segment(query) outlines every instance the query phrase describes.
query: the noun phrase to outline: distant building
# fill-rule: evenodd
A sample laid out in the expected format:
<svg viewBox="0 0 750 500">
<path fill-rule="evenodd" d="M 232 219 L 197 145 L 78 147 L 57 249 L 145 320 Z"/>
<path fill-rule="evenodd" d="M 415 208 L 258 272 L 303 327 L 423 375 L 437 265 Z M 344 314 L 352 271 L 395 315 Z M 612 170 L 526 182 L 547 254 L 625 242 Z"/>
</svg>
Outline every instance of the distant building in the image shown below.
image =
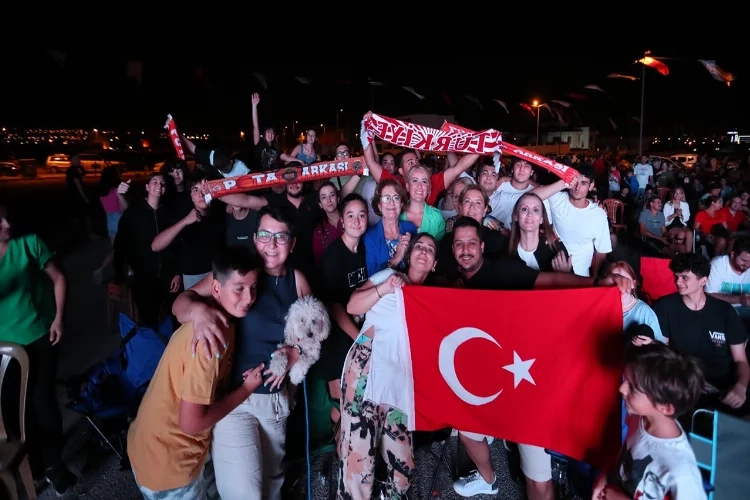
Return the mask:
<svg viewBox="0 0 750 500">
<path fill-rule="evenodd" d="M 568 144 L 571 149 L 592 149 L 596 148 L 596 140 L 598 135 L 598 131 L 593 131 L 588 127 L 582 127 L 572 130 L 560 130 L 547 132 L 540 136 L 540 144 Z"/>
</svg>

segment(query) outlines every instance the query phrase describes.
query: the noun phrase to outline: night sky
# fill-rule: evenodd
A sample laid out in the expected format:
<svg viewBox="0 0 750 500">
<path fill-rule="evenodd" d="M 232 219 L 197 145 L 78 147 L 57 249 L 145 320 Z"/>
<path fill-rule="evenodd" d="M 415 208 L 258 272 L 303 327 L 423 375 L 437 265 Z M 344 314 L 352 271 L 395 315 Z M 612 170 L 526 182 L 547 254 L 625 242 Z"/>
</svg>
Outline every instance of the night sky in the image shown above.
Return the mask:
<svg viewBox="0 0 750 500">
<path fill-rule="evenodd" d="M 647 47 L 635 47 L 629 50 L 610 51 L 608 55 L 542 56 L 516 51 L 499 56 L 496 67 L 420 64 L 411 66 L 383 57 L 373 57 L 372 70 L 363 70 L 361 65 L 330 65 L 331 56 L 312 57 L 321 63 L 308 70 L 291 58 L 286 65 L 270 66 L 275 57 L 254 59 L 239 54 L 229 57 L 225 52 L 181 55 L 162 50 L 122 52 L 65 52 L 64 64 L 45 50 L 14 53 L 10 62 L 14 69 L 9 92 L 2 97 L 1 125 L 29 127 L 99 128 L 156 130 L 162 126 L 167 113 L 172 113 L 182 131 L 227 134 L 250 129 L 250 93 L 261 92 L 260 123 L 281 127 L 297 120 L 306 127 L 335 126 L 337 110 L 343 108 L 339 124 L 353 126 L 374 103 L 374 111 L 389 116 L 422 113 L 454 114 L 460 124 L 474 128 L 494 128 L 505 131 L 533 132 L 536 119 L 518 104 L 557 99 L 572 102 L 571 117 L 574 125 L 588 125 L 608 135 L 637 135 L 641 82 L 606 78 L 611 72 L 641 77 L 642 66 L 634 63 Z M 750 128 L 750 115 L 739 110 L 750 108 L 750 65 L 745 61 L 722 57 L 721 53 L 682 52 L 650 46 L 652 55 L 675 58 L 663 61 L 671 68 L 667 78 L 646 67 L 646 134 L 719 133 L 738 126 L 741 132 Z M 717 81 L 696 60 L 700 58 L 712 59 L 738 79 L 729 87 Z M 128 60 L 143 60 L 142 83 L 127 77 Z M 421 101 L 400 87 L 408 85 L 427 98 Z M 269 90 L 264 90 L 253 72 L 265 75 Z M 599 85 L 606 93 L 583 89 L 589 84 Z M 493 99 L 505 100 L 510 113 L 506 113 Z M 540 119 L 557 128 L 545 110 Z M 570 98 L 569 93 L 584 94 L 586 101 Z M 464 95 L 476 97 L 482 104 L 482 110 Z M 309 86 L 296 81 L 296 76 L 311 79 Z M 368 78 L 382 82 L 384 86 L 368 85 Z M 619 126 L 616 133 L 610 124 L 609 117 Z"/>
</svg>

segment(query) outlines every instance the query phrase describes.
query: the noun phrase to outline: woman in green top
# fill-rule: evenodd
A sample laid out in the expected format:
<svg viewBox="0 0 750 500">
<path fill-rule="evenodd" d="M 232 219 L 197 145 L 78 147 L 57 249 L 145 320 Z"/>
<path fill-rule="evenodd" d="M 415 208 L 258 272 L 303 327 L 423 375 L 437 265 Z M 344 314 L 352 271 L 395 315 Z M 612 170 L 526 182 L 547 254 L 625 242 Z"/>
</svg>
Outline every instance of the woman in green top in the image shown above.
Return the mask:
<svg viewBox="0 0 750 500">
<path fill-rule="evenodd" d="M 419 232 L 425 232 L 430 234 L 438 243 L 445 234 L 445 222 L 440 211 L 434 207 L 427 204 L 425 200 L 429 197 L 432 186 L 429 172 L 425 166 L 417 165 L 410 169 L 406 175 L 406 189 L 409 195 L 405 211 L 401 215 L 401 220 L 407 220 L 415 224 Z"/>
<path fill-rule="evenodd" d="M 62 440 L 62 419 L 55 392 L 58 352 L 58 346 L 63 333 L 63 314 L 66 296 L 66 280 L 59 268 L 52 261 L 52 254 L 44 243 L 35 235 L 13 237 L 11 224 L 5 207 L 0 204 L 0 319 L 0 341 L 22 344 L 28 354 L 30 367 L 27 401 L 26 435 L 32 472 L 36 479 L 47 479 L 60 494 L 76 483 L 76 477 L 64 467 L 61 458 Z M 18 402 L 4 396 L 3 405 L 13 405 L 17 408 Z"/>
</svg>

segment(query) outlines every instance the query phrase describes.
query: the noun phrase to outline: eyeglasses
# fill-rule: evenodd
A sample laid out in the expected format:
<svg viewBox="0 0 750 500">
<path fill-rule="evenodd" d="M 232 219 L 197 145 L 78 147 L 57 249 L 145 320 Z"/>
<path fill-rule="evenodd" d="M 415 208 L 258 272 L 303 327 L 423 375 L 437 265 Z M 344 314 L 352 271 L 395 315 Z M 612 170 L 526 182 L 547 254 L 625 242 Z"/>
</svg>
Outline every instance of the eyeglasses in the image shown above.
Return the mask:
<svg viewBox="0 0 750 500">
<path fill-rule="evenodd" d="M 380 199 L 381 203 L 386 204 L 388 204 L 391 200 L 395 203 L 399 203 L 401 201 L 401 197 L 398 195 L 384 195 L 380 197 Z"/>
<path fill-rule="evenodd" d="M 336 156 L 339 157 L 348 157 L 350 156 L 350 152 L 347 150 L 342 150 L 344 151 L 340 151 L 336 152 Z"/>
<path fill-rule="evenodd" d="M 288 244 L 291 238 L 290 234 L 286 232 L 272 233 L 264 230 L 260 230 L 256 232 L 257 240 L 262 243 L 269 243 L 273 238 L 277 245 L 284 245 Z"/>
<path fill-rule="evenodd" d="M 452 200 L 456 200 L 460 198 L 460 195 L 456 194 L 450 194 L 446 195 Z"/>
</svg>

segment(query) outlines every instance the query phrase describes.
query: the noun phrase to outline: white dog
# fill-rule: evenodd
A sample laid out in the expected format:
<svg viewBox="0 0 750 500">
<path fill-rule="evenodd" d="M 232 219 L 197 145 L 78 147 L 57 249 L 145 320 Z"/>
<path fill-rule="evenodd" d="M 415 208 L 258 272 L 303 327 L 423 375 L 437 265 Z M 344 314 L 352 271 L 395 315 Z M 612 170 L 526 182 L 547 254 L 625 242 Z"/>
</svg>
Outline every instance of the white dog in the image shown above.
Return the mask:
<svg viewBox="0 0 750 500">
<path fill-rule="evenodd" d="M 322 302 L 311 296 L 301 297 L 291 305 L 286 318 L 284 343 L 278 346 L 298 346 L 300 353 L 299 358 L 289 371 L 289 378 L 292 384 L 299 385 L 305 377 L 310 367 L 319 359 L 322 342 L 328 337 L 330 330 L 330 320 L 326 308 Z M 272 374 L 277 375 L 283 374 L 287 368 L 288 359 L 285 353 L 276 353 L 271 361 L 269 368 Z"/>
</svg>

